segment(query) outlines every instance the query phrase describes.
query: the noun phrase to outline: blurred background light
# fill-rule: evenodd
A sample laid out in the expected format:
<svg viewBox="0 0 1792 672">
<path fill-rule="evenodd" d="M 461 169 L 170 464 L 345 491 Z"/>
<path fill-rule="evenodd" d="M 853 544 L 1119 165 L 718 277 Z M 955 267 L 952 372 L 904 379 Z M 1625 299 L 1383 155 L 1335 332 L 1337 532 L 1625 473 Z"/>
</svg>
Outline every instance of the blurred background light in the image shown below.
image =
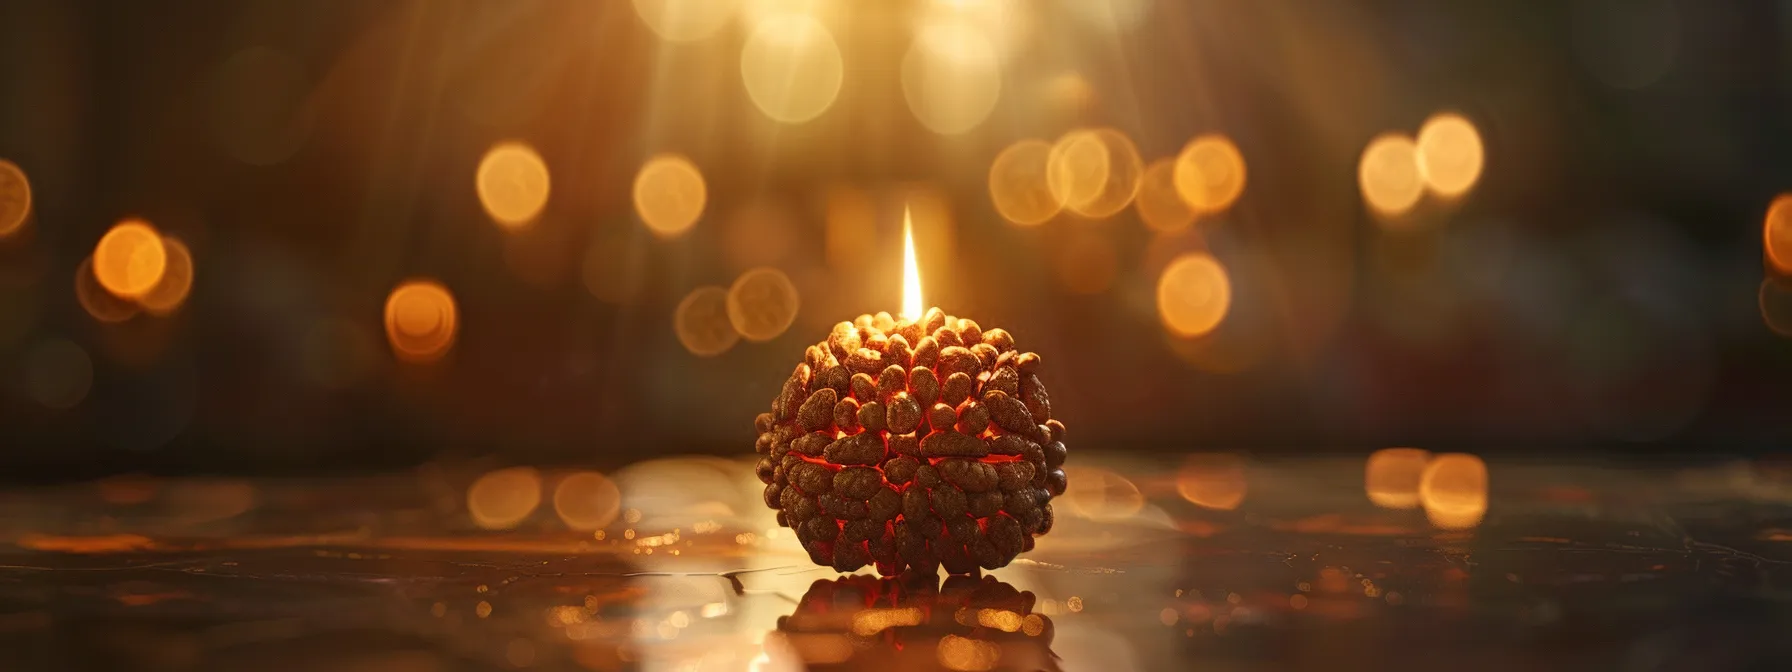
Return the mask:
<svg viewBox="0 0 1792 672">
<path fill-rule="evenodd" d="M 1243 460 L 1237 455 L 1222 453 L 1198 453 L 1188 457 L 1177 476 L 1176 486 L 1178 492 L 1185 500 L 1205 508 L 1219 510 L 1234 510 L 1244 502 L 1248 488 Z"/>
<path fill-rule="evenodd" d="M 185 302 L 193 284 L 195 271 L 193 258 L 187 245 L 179 239 L 171 236 L 163 236 L 162 241 L 166 256 L 166 269 L 159 280 L 151 290 L 137 300 L 143 309 L 152 315 L 165 316 L 173 313 Z"/>
<path fill-rule="evenodd" d="M 0 159 L 0 238 L 4 238 L 18 231 L 29 218 L 32 208 L 32 194 L 30 182 L 23 170 L 11 161 Z"/>
<path fill-rule="evenodd" d="M 1430 521 L 1440 529 L 1468 529 L 1478 525 L 1486 513 L 1488 502 L 1488 476 L 1485 464 L 1478 456 L 1460 453 L 1437 454 L 1422 473 L 1419 489 L 1420 500 Z"/>
<path fill-rule="evenodd" d="M 911 111 L 924 126 L 938 134 L 953 135 L 966 132 L 979 125 L 989 116 L 1000 96 L 1002 87 L 999 57 L 985 35 L 960 21 L 929 23 L 918 28 L 901 64 L 901 81 L 905 99 Z"/>
<path fill-rule="evenodd" d="M 121 298 L 138 299 L 156 286 L 166 269 L 167 255 L 160 234 L 145 221 L 132 219 L 117 223 L 103 236 L 95 247 L 92 259 L 94 275 L 104 289 Z"/>
<path fill-rule="evenodd" d="M 1231 284 L 1224 267 L 1211 256 L 1204 253 L 1191 253 L 1178 257 L 1167 266 L 1158 282 L 1156 295 L 1158 311 L 1164 325 L 1171 333 L 1185 338 L 1199 336 L 1210 332 L 1224 320 L 1230 308 L 1231 296 Z"/>
<path fill-rule="evenodd" d="M 841 52 L 829 29 L 811 16 L 804 14 L 782 14 L 763 19 L 754 28 L 743 46 L 740 61 L 741 76 L 746 89 L 755 106 L 772 119 L 783 123 L 800 124 L 819 116 L 833 104 L 840 90 L 844 72 Z"/>
<path fill-rule="evenodd" d="M 530 467 L 514 467 L 489 472 L 481 476 L 468 488 L 466 501 L 467 509 L 475 524 L 482 528 L 497 530 L 514 528 L 530 516 L 541 503 L 542 480 L 538 471 Z"/>
<path fill-rule="evenodd" d="M 721 354 L 732 348 L 741 336 L 731 322 L 729 312 L 729 289 L 715 286 L 704 286 L 693 290 L 681 300 L 674 313 L 674 329 L 679 342 L 690 352 L 701 357 L 709 357 Z"/>
<path fill-rule="evenodd" d="M 1782 193 L 1774 198 L 1770 203 L 1763 221 L 1763 245 L 1767 257 L 1774 270 L 1783 275 L 1792 275 L 1792 194 Z"/>
<path fill-rule="evenodd" d="M 769 341 L 783 334 L 795 319 L 801 304 L 800 297 L 793 283 L 785 273 L 773 267 L 760 267 L 741 273 L 726 294 L 726 311 L 729 322 L 740 335 L 750 341 L 759 342 Z"/>
<path fill-rule="evenodd" d="M 1358 169 L 1359 185 L 1366 203 L 1374 212 L 1391 216 L 1405 214 L 1415 206 L 1423 195 L 1426 186 L 1418 165 L 1418 147 L 1413 139 L 1402 134 L 1388 133 L 1373 138 L 1363 151 Z"/>
<path fill-rule="evenodd" d="M 1133 201 L 1139 190 L 1143 167 L 1142 161 L 1134 143 L 1122 133 L 1112 128 L 1100 128 L 1092 131 L 1091 135 L 1101 146 L 1106 168 L 1103 172 L 1103 178 L 1091 197 L 1085 200 L 1069 202 L 1065 205 L 1078 214 L 1093 218 L 1105 218 L 1120 212 Z"/>
<path fill-rule="evenodd" d="M 556 485 L 553 497 L 555 511 L 568 528 L 583 531 L 602 529 L 617 519 L 621 510 L 621 496 L 619 488 L 613 481 L 601 473 L 589 471 L 581 471 L 567 475 Z"/>
<path fill-rule="evenodd" d="M 1120 474 L 1106 468 L 1065 466 L 1064 470 L 1068 485 L 1063 497 L 1070 511 L 1082 517 L 1094 520 L 1124 520 L 1137 515 L 1143 508 L 1146 502 L 1137 485 Z"/>
<path fill-rule="evenodd" d="M 452 295 L 445 286 L 432 280 L 408 280 L 392 290 L 385 305 L 385 326 L 389 342 L 395 355 L 401 360 L 416 363 L 427 363 L 437 361 L 450 350 L 454 343 L 459 327 L 458 311 Z"/>
<path fill-rule="evenodd" d="M 32 347 L 24 356 L 22 380 L 25 394 L 34 401 L 48 408 L 61 410 L 71 408 L 81 402 L 87 395 L 92 384 L 94 375 L 93 363 L 85 350 L 73 342 L 57 338 L 43 341 Z"/>
<path fill-rule="evenodd" d="M 1187 144 L 1178 155 L 1174 165 L 1173 180 L 1177 191 L 1185 202 L 1198 213 L 1214 213 L 1226 210 L 1239 198 L 1246 186 L 1247 172 L 1244 157 L 1235 144 L 1225 135 L 1210 134 L 1197 137 Z"/>
<path fill-rule="evenodd" d="M 636 14 L 656 34 L 663 39 L 673 42 L 693 42 L 710 37 L 716 33 L 735 16 L 741 0 L 632 0 Z"/>
<path fill-rule="evenodd" d="M 1416 138 L 1418 167 L 1428 188 L 1437 195 L 1448 198 L 1459 197 L 1473 188 L 1481 176 L 1485 159 L 1482 139 L 1474 124 L 1461 115 L 1453 113 L 1440 113 L 1429 118 L 1422 126 Z"/>
<path fill-rule="evenodd" d="M 479 163 L 476 173 L 476 190 L 481 203 L 488 215 L 497 223 L 506 228 L 518 228 L 533 222 L 541 213 L 548 201 L 550 192 L 550 177 L 548 167 L 536 151 L 524 142 L 502 142 L 489 149 Z"/>
<path fill-rule="evenodd" d="M 1089 129 L 1076 129 L 1060 137 L 1053 145 L 1047 160 L 1047 184 L 1054 199 L 1065 207 L 1076 210 L 1099 197 L 1107 183 L 1110 166 L 1110 157 L 1107 147 L 1096 133 Z"/>
<path fill-rule="evenodd" d="M 77 301 L 90 316 L 103 323 L 116 323 L 123 322 L 137 315 L 139 311 L 138 305 L 131 301 L 117 297 L 99 285 L 99 280 L 94 276 L 92 256 L 88 256 L 77 269 L 74 286 Z"/>
<path fill-rule="evenodd" d="M 1004 149 L 993 161 L 988 175 L 988 187 L 992 202 L 998 213 L 1012 223 L 1027 226 L 1037 225 L 1048 221 L 1062 209 L 1062 203 L 1054 196 L 1048 181 L 1048 162 L 1052 152 L 1052 145 L 1038 139 L 1025 139 L 1017 142 Z"/>
<path fill-rule="evenodd" d="M 1164 158 L 1153 162 L 1145 168 L 1140 178 L 1138 192 L 1133 204 L 1141 220 L 1151 229 L 1165 233 L 1179 231 L 1187 227 L 1195 221 L 1196 211 L 1182 196 L 1178 190 L 1175 181 L 1176 159 Z"/>
<path fill-rule="evenodd" d="M 1762 281 L 1757 294 L 1757 303 L 1764 323 L 1771 331 L 1782 336 L 1792 337 L 1792 288 L 1787 285 L 1786 281 L 1770 277 Z"/>
<path fill-rule="evenodd" d="M 1365 469 L 1365 491 L 1371 502 L 1380 507 L 1394 509 L 1411 509 L 1420 506 L 1419 488 L 1422 475 L 1430 460 L 1430 452 L 1421 449 L 1411 448 L 1388 448 L 1376 451 L 1369 456 Z"/>
<path fill-rule="evenodd" d="M 690 160 L 680 155 L 662 154 L 647 161 L 638 172 L 633 185 L 633 199 L 636 212 L 651 231 L 664 238 L 676 237 L 691 228 L 703 213 L 707 204 L 707 188 L 702 174 Z"/>
</svg>

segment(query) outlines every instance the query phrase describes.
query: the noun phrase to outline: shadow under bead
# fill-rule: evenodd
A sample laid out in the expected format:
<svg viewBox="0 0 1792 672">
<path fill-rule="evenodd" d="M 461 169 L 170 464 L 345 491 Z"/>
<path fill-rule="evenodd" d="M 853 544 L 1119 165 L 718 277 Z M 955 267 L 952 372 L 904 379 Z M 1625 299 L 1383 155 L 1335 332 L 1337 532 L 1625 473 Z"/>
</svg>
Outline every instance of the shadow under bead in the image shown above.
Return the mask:
<svg viewBox="0 0 1792 672">
<path fill-rule="evenodd" d="M 1065 491 L 1063 423 L 1051 416 L 1050 401 L 1040 377 L 1040 356 L 1017 350 L 1014 337 L 1002 328 L 984 329 L 972 320 L 949 318 L 936 307 L 914 321 L 900 321 L 882 313 L 836 324 L 825 339 L 805 350 L 805 359 L 784 383 L 770 410 L 755 417 L 756 450 L 764 455 L 755 473 L 766 484 L 765 503 L 779 511 L 779 524 L 792 528 L 814 562 L 846 572 L 872 564 L 880 574 L 971 572 L 1005 566 L 1051 528 L 1053 498 Z"/>
</svg>

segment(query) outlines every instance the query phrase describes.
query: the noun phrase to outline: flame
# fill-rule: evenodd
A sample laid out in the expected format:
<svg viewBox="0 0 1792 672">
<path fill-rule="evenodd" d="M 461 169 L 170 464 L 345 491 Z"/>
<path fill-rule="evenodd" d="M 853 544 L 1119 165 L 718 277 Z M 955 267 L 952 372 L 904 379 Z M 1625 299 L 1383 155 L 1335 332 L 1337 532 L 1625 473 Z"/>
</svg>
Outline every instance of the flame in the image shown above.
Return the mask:
<svg viewBox="0 0 1792 672">
<path fill-rule="evenodd" d="M 911 216 L 905 207 L 904 226 L 903 299 L 900 314 L 900 319 L 912 321 L 920 319 L 923 313 L 923 305 L 921 284 L 913 237 Z"/>
</svg>

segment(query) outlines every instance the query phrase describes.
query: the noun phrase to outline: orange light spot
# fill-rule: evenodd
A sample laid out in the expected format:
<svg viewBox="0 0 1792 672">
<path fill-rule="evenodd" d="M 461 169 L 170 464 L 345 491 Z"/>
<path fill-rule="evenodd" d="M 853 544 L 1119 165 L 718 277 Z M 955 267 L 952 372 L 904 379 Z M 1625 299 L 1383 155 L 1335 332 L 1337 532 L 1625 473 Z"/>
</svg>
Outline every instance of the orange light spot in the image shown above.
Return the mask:
<svg viewBox="0 0 1792 672">
<path fill-rule="evenodd" d="M 1183 148 L 1174 165 L 1173 180 L 1177 191 L 1186 203 L 1198 213 L 1220 212 L 1232 206 L 1245 189 L 1247 176 L 1245 160 L 1237 147 L 1228 137 L 1216 134 L 1197 137 Z"/>
<path fill-rule="evenodd" d="M 132 219 L 119 222 L 100 239 L 93 252 L 93 273 L 103 288 L 121 298 L 137 299 L 152 290 L 161 279 L 166 269 L 167 255 L 160 235 L 145 221 Z"/>
<path fill-rule="evenodd" d="M 1419 487 L 1421 476 L 1430 459 L 1429 451 L 1413 448 L 1389 448 L 1376 451 L 1368 459 L 1365 470 L 1365 490 L 1369 499 L 1377 506 L 1393 509 L 1410 509 L 1420 505 Z"/>
<path fill-rule="evenodd" d="M 1488 477 L 1485 463 L 1477 456 L 1458 453 L 1441 454 L 1431 461 L 1422 474 L 1419 495 L 1428 517 L 1435 526 L 1445 529 L 1469 529 L 1479 524 L 1487 511 Z"/>
<path fill-rule="evenodd" d="M 525 520 L 541 503 L 541 477 L 535 469 L 527 467 L 516 467 L 493 471 L 483 475 L 469 487 L 467 495 L 467 509 L 477 525 L 487 529 L 510 529 Z"/>
<path fill-rule="evenodd" d="M 1781 274 L 1792 274 L 1792 194 L 1780 194 L 1772 200 L 1765 216 L 1763 227 L 1763 245 L 1770 264 Z"/>
<path fill-rule="evenodd" d="M 1234 510 L 1244 501 L 1248 488 L 1243 460 L 1234 455 L 1217 453 L 1191 455 L 1177 477 L 1177 492 L 1188 501 L 1204 508 L 1220 510 Z"/>
<path fill-rule="evenodd" d="M 1174 334 L 1185 338 L 1199 336 L 1210 332 L 1223 321 L 1229 311 L 1231 300 L 1231 284 L 1225 269 L 1216 259 L 1204 253 L 1190 253 L 1177 258 L 1166 267 L 1158 283 L 1156 296 L 1159 314 L 1165 326 Z"/>
<path fill-rule="evenodd" d="M 550 192 L 550 176 L 548 168 L 537 152 L 527 144 L 519 142 L 503 142 L 489 149 L 482 159 L 476 171 L 475 182 L 476 192 L 487 214 L 499 225 L 512 229 L 527 225 L 537 218 L 547 203 Z"/>
<path fill-rule="evenodd" d="M 167 255 L 166 269 L 158 283 L 147 293 L 138 299 L 138 303 L 152 315 L 163 316 L 173 313 L 184 303 L 191 289 L 194 279 L 194 262 L 188 247 L 178 238 L 167 236 L 161 239 Z"/>
<path fill-rule="evenodd" d="M 400 284 L 389 296 L 385 309 L 385 324 L 389 341 L 396 356 L 405 361 L 417 363 L 428 363 L 439 359 L 453 346 L 458 326 L 457 309 L 453 298 L 447 288 L 432 280 L 411 280 Z"/>
</svg>

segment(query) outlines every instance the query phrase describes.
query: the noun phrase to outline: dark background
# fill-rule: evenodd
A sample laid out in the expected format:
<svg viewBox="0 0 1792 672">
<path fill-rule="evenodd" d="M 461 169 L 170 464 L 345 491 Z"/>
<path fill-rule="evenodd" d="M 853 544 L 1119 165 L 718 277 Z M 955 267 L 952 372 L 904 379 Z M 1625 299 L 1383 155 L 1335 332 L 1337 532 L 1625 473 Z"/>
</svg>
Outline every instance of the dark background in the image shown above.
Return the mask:
<svg viewBox="0 0 1792 672">
<path fill-rule="evenodd" d="M 898 71 L 916 1 L 836 4 L 828 21 L 847 61 L 842 93 L 825 115 L 803 126 L 776 125 L 751 105 L 738 79 L 739 27 L 692 45 L 661 43 L 625 2 L 411 0 L 125 2 L 10 0 L 0 4 L 0 153 L 30 174 L 37 203 L 28 229 L 0 242 L 0 480 L 36 481 L 125 472 L 313 473 L 376 470 L 447 456 L 493 456 L 512 463 L 614 463 L 676 453 L 746 454 L 752 425 L 806 345 L 862 311 L 897 308 L 901 207 L 927 208 L 920 244 L 929 303 L 1008 331 L 1045 358 L 1045 380 L 1079 450 L 1312 452 L 1414 445 L 1435 449 L 1723 454 L 1775 452 L 1792 436 L 1792 346 L 1766 325 L 1792 322 L 1778 285 L 1763 285 L 1761 224 L 1769 200 L 1792 181 L 1792 5 L 1772 2 L 1150 2 L 1142 20 L 1093 21 L 1066 2 L 1026 3 L 1029 39 L 1004 57 L 1003 94 L 993 115 L 964 136 L 937 136 L 905 108 Z M 1005 224 L 991 206 L 985 178 L 994 155 L 1012 142 L 1094 125 L 1125 131 L 1148 161 L 1173 155 L 1197 133 L 1222 132 L 1239 145 L 1251 172 L 1242 200 L 1182 235 L 1154 236 L 1130 210 L 1098 223 L 1063 217 L 1027 230 Z M 1438 110 L 1458 110 L 1478 125 L 1489 156 L 1478 188 L 1459 205 L 1425 211 L 1417 231 L 1388 232 L 1363 210 L 1355 164 L 1367 140 L 1388 130 L 1410 133 Z M 142 216 L 193 247 L 197 283 L 179 314 L 105 326 L 76 303 L 71 278 L 100 235 L 124 216 Z M 764 263 L 786 271 L 804 296 L 796 322 L 782 337 L 701 359 L 679 347 L 670 316 L 684 294 Z M 1217 334 L 1179 343 L 1160 328 L 1152 295 L 1158 273 L 1176 251 L 1207 248 L 1229 268 L 1233 307 Z M 428 367 L 397 363 L 382 334 L 381 307 L 392 286 L 411 276 L 435 276 L 454 291 L 462 326 L 450 356 Z M 483 151 L 505 138 L 529 141 L 552 168 L 553 198 L 534 227 L 508 234 L 484 217 L 471 182 Z M 633 213 L 628 187 L 642 160 L 668 150 L 689 155 L 709 181 L 709 208 L 696 228 L 674 241 L 651 237 Z M 71 409 L 44 408 L 29 392 L 33 352 L 50 339 L 69 339 L 92 357 L 92 387 Z M 869 257 L 829 255 L 827 219 L 844 197 L 871 203 L 878 243 Z M 773 212 L 771 228 L 736 232 L 743 212 Z M 1103 278 L 1092 293 L 1069 291 L 1090 267 Z"/>
</svg>

